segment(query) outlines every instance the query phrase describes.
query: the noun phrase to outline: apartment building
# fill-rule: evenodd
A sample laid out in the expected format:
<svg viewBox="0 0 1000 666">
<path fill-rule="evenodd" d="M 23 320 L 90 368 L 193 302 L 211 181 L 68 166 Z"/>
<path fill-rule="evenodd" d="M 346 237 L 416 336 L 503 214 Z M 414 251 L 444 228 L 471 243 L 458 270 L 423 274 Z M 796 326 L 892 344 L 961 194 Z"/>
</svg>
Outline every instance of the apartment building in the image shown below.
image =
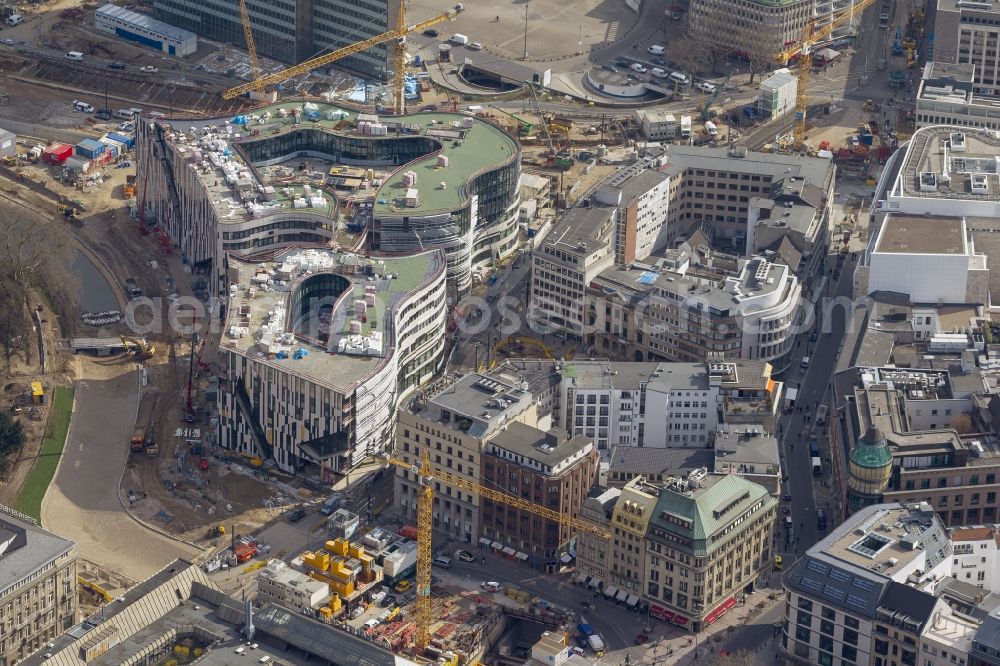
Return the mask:
<svg viewBox="0 0 1000 666">
<path fill-rule="evenodd" d="M 780 644 L 785 657 L 798 664 L 831 664 L 848 663 L 890 666 L 893 662 L 916 665 L 922 647 L 921 636 L 938 613 L 948 614 L 948 606 L 925 589 L 950 571 L 952 547 L 942 524 L 929 505 L 891 503 L 865 507 L 844 522 L 833 527 L 828 535 L 788 568 L 782 577 L 786 603 L 783 631 Z"/>
<path fill-rule="evenodd" d="M 429 454 L 432 471 L 441 470 L 472 483 L 481 483 L 482 460 L 488 441 L 512 423 L 519 422 L 535 427 L 540 426 L 532 394 L 523 388 L 520 382 L 507 380 L 496 374 L 470 373 L 458 378 L 448 377 L 439 380 L 398 412 L 394 456 L 407 462 L 418 463 L 425 451 Z M 483 516 L 480 495 L 450 485 L 439 477 L 435 481 L 433 528 L 468 543 L 474 543 L 480 536 Z M 409 469 L 397 468 L 394 491 L 397 505 L 407 519 L 416 520 L 419 477 Z"/>
<path fill-rule="evenodd" d="M 606 597 L 628 602 L 630 596 L 634 599 L 632 606 L 642 597 L 646 573 L 645 542 L 650 522 L 653 517 L 663 487 L 639 477 L 629 482 L 623 487 L 614 508 L 611 520 L 610 568 L 603 592 Z"/>
<path fill-rule="evenodd" d="M 642 588 L 651 616 L 687 628 L 696 633 L 702 631 L 738 604 L 745 594 L 770 575 L 773 557 L 771 547 L 778 502 L 761 486 L 732 474 L 718 475 L 701 468 L 683 477 L 669 477 L 659 493 L 645 540 L 645 576 Z"/>
<path fill-rule="evenodd" d="M 933 32 L 934 36 L 933 56 L 936 61 L 959 64 L 969 64 L 974 66 L 973 84 L 975 93 L 987 96 L 1000 95 L 1000 60 L 997 47 L 1000 19 L 995 6 L 990 3 L 976 2 L 966 2 L 962 0 L 938 0 L 934 14 Z"/>
<path fill-rule="evenodd" d="M 3 640 L 0 644 L 0 666 L 12 666 L 61 635 L 75 623 L 78 606 L 77 554 L 74 543 L 41 529 L 35 520 L 7 507 L 0 506 L 0 551 L 4 555 L 0 560 L 0 624 Z"/>
<path fill-rule="evenodd" d="M 328 51 L 376 36 L 393 28 L 398 11 L 396 0 L 295 0 L 291 2 L 246 1 L 257 53 L 287 63 L 297 63 Z M 155 0 L 153 7 L 154 17 L 207 38 L 246 48 L 239 4 L 222 0 Z M 388 73 L 388 48 L 385 43 L 339 60 L 336 65 L 370 78 L 386 80 Z"/>
<path fill-rule="evenodd" d="M 865 368 L 848 370 L 835 376 L 834 383 L 837 410 L 844 410 L 831 431 L 832 467 L 845 470 L 839 482 L 846 513 L 855 512 L 868 505 L 890 502 L 924 502 L 936 511 L 942 523 L 949 526 L 976 525 L 997 522 L 1000 464 L 1000 454 L 994 437 L 987 434 L 963 435 L 956 430 L 957 425 L 972 417 L 977 395 L 985 391 L 983 376 L 975 366 L 953 372 L 947 370 L 908 368 Z"/>
<path fill-rule="evenodd" d="M 602 588 L 605 582 L 609 580 L 609 575 L 611 563 L 609 557 L 611 549 L 609 541 L 592 532 L 581 530 L 577 536 L 577 572 L 576 582 L 597 589 Z M 600 529 L 611 532 L 611 522 L 615 507 L 621 494 L 621 488 L 605 488 L 594 487 L 581 506 L 579 518 Z"/>
<path fill-rule="evenodd" d="M 692 0 L 688 9 L 687 26 L 693 38 L 726 51 L 752 55 L 757 63 L 761 60 L 770 61 L 790 43 L 801 40 L 806 21 L 814 15 L 814 9 L 818 3 L 813 0 L 739 0 L 733 3 L 722 0 Z"/>
<path fill-rule="evenodd" d="M 523 423 L 515 422 L 507 425 L 487 441 L 483 450 L 480 477 L 484 486 L 502 491 L 568 516 L 577 516 L 585 500 L 597 482 L 599 456 L 592 439 L 580 435 L 571 437 L 554 430 L 546 432 Z M 557 572 L 561 564 L 570 563 L 578 549 L 576 545 L 577 531 L 567 525 L 540 517 L 528 511 L 482 498 L 480 502 L 481 539 L 490 541 L 491 546 L 548 573 Z"/>
</svg>

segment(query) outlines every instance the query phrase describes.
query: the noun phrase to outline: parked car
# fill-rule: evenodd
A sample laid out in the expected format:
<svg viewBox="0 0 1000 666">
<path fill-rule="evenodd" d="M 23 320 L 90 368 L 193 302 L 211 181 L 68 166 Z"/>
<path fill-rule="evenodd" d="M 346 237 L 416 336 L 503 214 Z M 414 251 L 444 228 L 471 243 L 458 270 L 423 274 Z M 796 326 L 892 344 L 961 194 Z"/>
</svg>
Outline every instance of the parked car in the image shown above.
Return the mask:
<svg viewBox="0 0 1000 666">
<path fill-rule="evenodd" d="M 154 73 L 158 72 L 158 68 L 154 66 L 148 65 L 140 68 L 140 71 L 143 72 L 150 73 Z"/>
<path fill-rule="evenodd" d="M 135 128 L 134 123 L 130 122 L 124 122 L 119 124 L 117 130 L 127 132 L 132 132 Z"/>
<path fill-rule="evenodd" d="M 455 551 L 455 556 L 460 560 L 464 562 L 474 562 L 476 558 L 473 554 L 467 551 L 461 550 Z"/>
<path fill-rule="evenodd" d="M 501 589 L 501 585 L 497 582 L 490 581 L 481 583 L 481 588 L 488 592 L 499 592 Z"/>
<path fill-rule="evenodd" d="M 306 514 L 305 509 L 300 507 L 290 511 L 287 516 L 290 523 L 296 523 L 303 519 Z"/>
<path fill-rule="evenodd" d="M 716 92 L 716 87 L 714 84 L 707 82 L 701 81 L 695 83 L 695 88 L 703 92 L 710 94 Z"/>
<path fill-rule="evenodd" d="M 374 618 L 366 621 L 363 626 L 367 629 L 372 629 L 380 624 L 379 620 Z"/>
<path fill-rule="evenodd" d="M 6 38 L 2 40 L 3 44 L 11 46 L 16 44 L 15 40 L 8 38 Z"/>
<path fill-rule="evenodd" d="M 107 67 L 111 69 L 120 70 L 125 69 L 126 65 L 123 63 L 116 61 L 108 63 Z"/>
<path fill-rule="evenodd" d="M 381 601 L 381 606 L 387 608 L 395 606 L 397 601 L 396 597 L 393 595 L 386 595 Z"/>
<path fill-rule="evenodd" d="M 813 331 L 810 334 L 809 339 L 812 343 L 818 340 L 819 334 L 817 331 Z"/>
<path fill-rule="evenodd" d="M 648 71 L 646 67 L 640 63 L 634 63 L 629 66 L 632 70 L 638 73 L 645 73 Z"/>
<path fill-rule="evenodd" d="M 427 29 L 423 31 L 423 35 L 428 37 L 435 38 L 439 36 L 439 31 L 435 29 Z"/>
<path fill-rule="evenodd" d="M 472 42 L 466 45 L 467 50 L 479 51 L 483 49 L 483 45 L 478 42 Z"/>
<path fill-rule="evenodd" d="M 111 110 L 107 109 L 99 109 L 95 114 L 96 119 L 104 121 L 111 120 L 113 116 Z"/>
<path fill-rule="evenodd" d="M 72 103 L 74 110 L 85 113 L 94 113 L 94 107 L 88 103 L 81 101 L 77 100 Z"/>
</svg>

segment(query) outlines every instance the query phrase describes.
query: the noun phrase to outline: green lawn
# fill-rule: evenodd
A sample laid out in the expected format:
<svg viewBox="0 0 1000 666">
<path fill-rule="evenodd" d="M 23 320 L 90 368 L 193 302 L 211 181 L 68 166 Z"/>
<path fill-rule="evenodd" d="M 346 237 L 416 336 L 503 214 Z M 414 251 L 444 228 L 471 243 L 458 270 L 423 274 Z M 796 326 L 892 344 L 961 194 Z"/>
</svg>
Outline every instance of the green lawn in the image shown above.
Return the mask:
<svg viewBox="0 0 1000 666">
<path fill-rule="evenodd" d="M 70 422 L 74 396 L 73 387 L 56 387 L 53 395 L 50 413 L 39 455 L 27 477 L 16 502 L 16 509 L 39 520 L 42 500 L 54 475 L 65 444 Z"/>
</svg>

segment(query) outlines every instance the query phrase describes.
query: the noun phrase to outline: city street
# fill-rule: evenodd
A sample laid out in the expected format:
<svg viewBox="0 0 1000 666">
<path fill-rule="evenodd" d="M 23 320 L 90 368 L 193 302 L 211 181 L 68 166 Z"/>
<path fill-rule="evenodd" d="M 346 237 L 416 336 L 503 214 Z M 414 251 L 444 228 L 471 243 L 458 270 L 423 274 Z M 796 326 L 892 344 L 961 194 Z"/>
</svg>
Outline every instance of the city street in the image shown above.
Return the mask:
<svg viewBox="0 0 1000 666">
<path fill-rule="evenodd" d="M 796 539 L 792 548 L 788 545 L 781 517 L 775 535 L 780 549 L 793 555 L 786 560 L 786 566 L 823 536 L 817 529 L 814 484 L 808 442 L 814 426 L 813 418 L 818 404 L 829 401 L 828 388 L 844 338 L 847 318 L 843 308 L 833 308 L 829 322 L 817 321 L 816 328 L 820 334 L 817 342 L 809 342 L 809 333 L 805 332 L 800 336 L 786 382 L 786 391 L 798 383 L 798 394 L 793 413 L 785 415 L 781 420 L 785 483 L 782 494 L 791 495 L 792 501 L 783 505 L 790 508 Z M 853 273 L 856 259 L 848 258 L 839 274 L 839 280 L 833 283 L 832 296 L 850 299 Z M 824 460 L 829 460 L 829 451 L 825 451 L 825 437 L 819 437 L 820 453 Z M 802 378 L 799 360 L 805 356 L 810 356 L 809 366 Z M 831 255 L 831 262 L 836 262 L 836 255 Z M 824 468 L 824 475 L 829 474 L 829 468 Z M 823 310 L 821 296 L 819 310 Z"/>
</svg>

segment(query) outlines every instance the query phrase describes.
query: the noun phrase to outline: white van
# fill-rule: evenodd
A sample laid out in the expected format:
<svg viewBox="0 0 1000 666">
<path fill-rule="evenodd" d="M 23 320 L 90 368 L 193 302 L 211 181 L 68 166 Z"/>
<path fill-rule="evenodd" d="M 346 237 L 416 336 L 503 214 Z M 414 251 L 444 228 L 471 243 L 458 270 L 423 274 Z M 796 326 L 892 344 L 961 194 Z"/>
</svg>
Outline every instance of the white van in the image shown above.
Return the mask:
<svg viewBox="0 0 1000 666">
<path fill-rule="evenodd" d="M 668 72 L 663 69 L 658 67 L 654 67 L 651 71 L 652 76 L 659 78 L 665 78 L 668 76 Z"/>
<path fill-rule="evenodd" d="M 70 60 L 81 61 L 84 59 L 84 54 L 81 52 L 75 51 L 71 51 L 66 53 L 65 57 Z"/>
<path fill-rule="evenodd" d="M 133 116 L 133 113 L 131 109 L 121 109 L 115 112 L 115 117 L 126 120 L 131 120 Z"/>
<path fill-rule="evenodd" d="M 24 16 L 20 14 L 13 14 L 7 18 L 6 21 L 8 25 L 13 26 L 20 24 L 24 21 Z"/>
<path fill-rule="evenodd" d="M 710 121 L 706 121 L 704 125 L 705 129 L 709 136 L 714 137 L 718 136 L 718 128 L 714 123 Z"/>
<path fill-rule="evenodd" d="M 470 42 L 469 37 L 462 34 L 457 33 L 450 36 L 449 40 L 452 44 L 460 46 L 465 46 Z"/>
<path fill-rule="evenodd" d="M 94 113 L 94 107 L 88 103 L 81 101 L 77 100 L 73 102 L 73 107 L 75 111 L 86 113 Z"/>
<path fill-rule="evenodd" d="M 681 86 L 685 86 L 689 84 L 689 79 L 685 74 L 678 72 L 672 72 L 669 76 L 670 80 L 674 81 L 681 85 Z"/>
<path fill-rule="evenodd" d="M 451 567 L 452 563 L 451 557 L 443 556 L 438 555 L 433 560 L 433 565 L 441 567 L 447 569 Z"/>
<path fill-rule="evenodd" d="M 665 51 L 665 47 L 658 45 L 654 44 L 647 48 L 647 50 L 650 54 L 657 55 L 662 55 Z"/>
</svg>

